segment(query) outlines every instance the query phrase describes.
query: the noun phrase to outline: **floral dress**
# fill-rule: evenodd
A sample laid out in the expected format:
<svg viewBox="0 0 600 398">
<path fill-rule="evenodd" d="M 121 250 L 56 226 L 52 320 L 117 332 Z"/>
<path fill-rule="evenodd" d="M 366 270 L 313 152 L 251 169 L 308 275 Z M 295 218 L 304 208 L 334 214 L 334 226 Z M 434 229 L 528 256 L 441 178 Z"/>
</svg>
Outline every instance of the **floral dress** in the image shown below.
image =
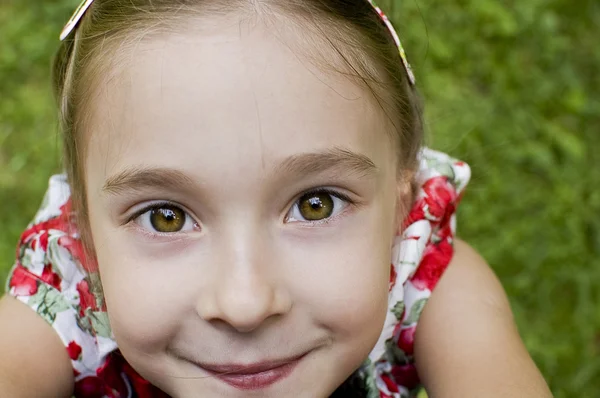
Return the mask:
<svg viewBox="0 0 600 398">
<path fill-rule="evenodd" d="M 47 321 L 59 335 L 71 359 L 75 380 L 75 396 L 85 398 L 162 398 L 168 396 L 137 374 L 120 353 L 111 331 L 103 299 L 93 294 L 90 288 L 96 275 L 84 272 L 79 260 L 82 256 L 83 249 L 76 230 L 69 220 L 71 216 L 70 190 L 64 174 L 51 177 L 49 188 L 40 210 L 19 240 L 16 263 L 8 277 L 7 292 L 27 305 Z M 456 219 L 455 210 L 470 177 L 469 166 L 444 154 L 424 147 L 420 155 L 420 166 L 417 178 L 420 188 L 414 204 L 405 222 L 402 236 L 398 236 L 394 245 L 389 286 L 389 309 L 380 338 L 357 374 L 363 379 L 369 397 L 398 398 L 410 397 L 418 389 L 419 381 L 413 358 L 413 340 L 419 317 L 431 293 L 452 258 Z"/>
</svg>

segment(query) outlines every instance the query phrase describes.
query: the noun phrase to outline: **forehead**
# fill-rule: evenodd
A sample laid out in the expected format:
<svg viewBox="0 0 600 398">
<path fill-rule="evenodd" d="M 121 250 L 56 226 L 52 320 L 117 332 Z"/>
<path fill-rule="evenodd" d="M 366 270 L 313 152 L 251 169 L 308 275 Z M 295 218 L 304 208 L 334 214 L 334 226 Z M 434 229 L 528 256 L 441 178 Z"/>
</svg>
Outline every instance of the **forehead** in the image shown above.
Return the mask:
<svg viewBox="0 0 600 398">
<path fill-rule="evenodd" d="M 133 46 L 128 46 L 113 64 L 112 78 L 98 85 L 87 129 L 87 165 L 105 175 L 124 167 L 153 163 L 187 169 L 207 168 L 207 164 L 224 168 L 253 170 L 294 154 L 343 147 L 382 161 L 390 160 L 394 153 L 384 131 L 385 125 L 381 110 L 367 89 L 348 77 L 327 68 L 323 64 L 340 65 L 334 58 L 335 51 L 324 52 L 332 57 L 316 63 L 304 55 L 308 39 L 301 43 L 291 35 L 257 21 L 241 21 L 216 24 L 210 31 L 197 29 L 142 38 Z"/>
</svg>

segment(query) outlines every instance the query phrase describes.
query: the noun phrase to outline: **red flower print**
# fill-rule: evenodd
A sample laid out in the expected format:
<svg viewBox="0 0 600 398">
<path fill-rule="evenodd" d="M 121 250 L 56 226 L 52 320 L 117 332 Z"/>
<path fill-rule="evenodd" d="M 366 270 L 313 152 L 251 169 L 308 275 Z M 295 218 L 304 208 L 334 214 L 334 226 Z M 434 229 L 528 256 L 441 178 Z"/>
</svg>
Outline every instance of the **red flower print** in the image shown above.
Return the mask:
<svg viewBox="0 0 600 398">
<path fill-rule="evenodd" d="M 14 296 L 31 296 L 37 293 L 38 287 L 38 277 L 31 273 L 25 268 L 19 264 L 14 270 L 11 278 L 9 284 L 9 288 L 14 290 Z"/>
<path fill-rule="evenodd" d="M 61 279 L 59 275 L 53 272 L 52 265 L 50 264 L 46 264 L 44 268 L 43 272 L 41 276 L 41 280 L 47 284 L 52 286 L 58 290 L 60 291 Z"/>
<path fill-rule="evenodd" d="M 21 236 L 20 243 L 27 243 L 33 238 L 40 234 L 46 233 L 51 230 L 58 230 L 67 233 L 69 232 L 69 225 L 67 221 L 62 217 L 56 217 L 44 222 L 39 223 L 32 226 L 24 232 Z"/>
<path fill-rule="evenodd" d="M 67 349 L 67 350 L 69 357 L 73 360 L 78 360 L 81 354 L 82 350 L 80 346 L 76 343 L 76 342 L 72 341 L 68 344 Z"/>
<path fill-rule="evenodd" d="M 392 368 L 391 373 L 398 385 L 402 386 L 410 390 L 414 389 L 419 386 L 420 382 L 417 372 L 416 367 L 411 364 L 409 365 L 401 365 L 403 366 L 395 365 Z"/>
<path fill-rule="evenodd" d="M 397 384 L 390 376 L 386 374 L 382 374 L 381 377 L 382 380 L 385 384 L 387 388 L 390 392 L 395 393 L 399 392 L 399 389 Z"/>
<path fill-rule="evenodd" d="M 75 397 L 98 398 L 103 398 L 107 396 L 112 397 L 112 393 L 107 387 L 103 380 L 97 377 L 93 376 L 89 376 L 75 383 L 74 394 Z"/>
<path fill-rule="evenodd" d="M 395 285 L 396 284 L 397 274 L 397 273 L 393 264 L 391 264 L 390 272 L 389 291 L 391 291 Z"/>
<path fill-rule="evenodd" d="M 28 243 L 30 239 L 42 230 L 42 229 L 37 226 L 40 224 L 35 224 L 29 228 L 24 231 L 21 235 L 20 240 L 20 244 Z"/>
<path fill-rule="evenodd" d="M 39 235 L 35 236 L 31 243 L 31 249 L 33 250 L 37 250 L 39 245 L 40 250 L 45 251 L 43 252 L 47 251 L 48 243 L 48 239 L 49 235 L 47 231 L 42 231 Z"/>
<path fill-rule="evenodd" d="M 113 351 L 107 358 L 104 364 L 96 370 L 97 377 L 105 382 L 107 388 L 114 392 L 114 394 L 110 396 L 121 397 L 127 397 L 127 391 L 128 389 L 121 375 L 125 362 L 124 358 Z"/>
<path fill-rule="evenodd" d="M 66 218 L 70 217 L 70 216 L 72 212 L 72 201 L 70 197 L 65 204 L 64 204 L 60 207 L 61 215 L 62 217 Z"/>
<path fill-rule="evenodd" d="M 416 325 L 408 328 L 400 329 L 400 331 L 397 342 L 398 347 L 407 355 L 412 355 L 414 351 L 414 337 L 416 329 Z"/>
<path fill-rule="evenodd" d="M 69 236 L 63 236 L 58 239 L 58 244 L 63 247 L 67 249 L 73 258 L 81 264 L 85 270 L 89 272 L 93 272 L 97 270 L 96 264 L 87 256 L 86 256 L 84 247 L 80 239 L 73 238 Z"/>
<path fill-rule="evenodd" d="M 95 296 L 90 292 L 88 281 L 84 279 L 77 284 L 76 288 L 79 294 L 80 308 L 80 315 L 84 316 L 86 310 L 89 309 L 93 311 L 98 311 L 98 308 Z"/>
<path fill-rule="evenodd" d="M 21 243 L 26 243 L 33 237 L 39 233 L 43 233 L 40 237 L 40 244 L 42 244 L 42 249 L 46 251 L 47 245 L 48 231 L 53 230 L 58 230 L 68 234 L 75 232 L 74 226 L 70 221 L 72 209 L 71 198 L 64 205 L 60 207 L 61 215 L 40 223 L 33 225 L 22 233 L 20 240 Z"/>
<path fill-rule="evenodd" d="M 451 242 L 453 237 L 453 233 L 451 229 L 450 223 L 446 223 L 448 224 L 443 225 L 436 231 L 435 232 L 435 236 L 437 244 L 440 242 L 444 241 Z"/>
<path fill-rule="evenodd" d="M 39 240 L 38 240 L 41 247 L 41 250 L 46 251 L 47 251 L 48 245 L 48 241 L 49 235 L 47 231 L 45 231 L 39 236 Z"/>
<path fill-rule="evenodd" d="M 421 290 L 428 289 L 432 291 L 450 262 L 454 250 L 449 238 L 445 238 L 437 244 L 429 244 L 426 248 L 422 259 L 415 273 L 411 279 L 412 284 L 418 289 Z M 444 229 L 439 232 L 446 230 Z"/>
<path fill-rule="evenodd" d="M 424 209 L 426 203 L 424 199 L 422 198 L 416 201 L 412 207 L 411 211 L 405 219 L 403 225 L 403 229 L 405 229 L 412 224 L 418 221 L 426 219 Z"/>
<path fill-rule="evenodd" d="M 448 177 L 444 176 L 430 178 L 423 186 L 423 189 L 425 193 L 425 201 L 428 206 L 429 214 L 437 220 L 443 219 L 446 214 L 450 214 L 454 212 L 454 203 L 456 199 L 456 192 L 453 186 L 449 182 Z"/>
<path fill-rule="evenodd" d="M 168 398 L 170 397 L 156 387 L 151 384 L 136 372 L 126 361 L 122 356 L 119 351 L 115 351 L 108 356 L 106 362 L 96 370 L 97 377 L 88 377 L 76 383 L 75 396 L 90 397 L 94 398 L 98 397 L 119 398 L 128 396 L 128 388 L 121 374 L 125 374 L 130 385 L 136 396 L 140 398 Z"/>
</svg>

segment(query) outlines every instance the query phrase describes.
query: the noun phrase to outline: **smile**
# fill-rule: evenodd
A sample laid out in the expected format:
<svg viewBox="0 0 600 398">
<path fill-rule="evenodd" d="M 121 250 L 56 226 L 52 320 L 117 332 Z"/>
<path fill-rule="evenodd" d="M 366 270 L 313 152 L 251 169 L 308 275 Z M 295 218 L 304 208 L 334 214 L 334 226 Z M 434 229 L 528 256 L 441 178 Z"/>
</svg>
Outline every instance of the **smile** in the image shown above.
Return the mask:
<svg viewBox="0 0 600 398">
<path fill-rule="evenodd" d="M 306 354 L 301 356 L 285 360 L 257 363 L 246 365 L 209 365 L 205 364 L 199 365 L 205 370 L 213 374 L 219 379 L 233 387 L 243 390 L 256 390 L 263 389 L 289 376 Z"/>
</svg>

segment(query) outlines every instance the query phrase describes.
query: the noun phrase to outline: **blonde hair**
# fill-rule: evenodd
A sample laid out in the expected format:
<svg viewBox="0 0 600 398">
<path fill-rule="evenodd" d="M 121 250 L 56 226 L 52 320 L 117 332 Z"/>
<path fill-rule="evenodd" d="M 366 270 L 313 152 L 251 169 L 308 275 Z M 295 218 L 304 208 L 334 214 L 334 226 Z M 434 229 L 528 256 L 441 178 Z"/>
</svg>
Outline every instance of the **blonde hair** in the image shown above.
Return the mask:
<svg viewBox="0 0 600 398">
<path fill-rule="evenodd" d="M 85 152 L 84 126 L 91 104 L 90 85 L 106 72 L 117 50 L 127 49 L 127 43 L 132 43 L 141 36 L 175 29 L 182 21 L 198 16 L 206 18 L 216 15 L 225 15 L 236 12 L 271 13 L 284 16 L 300 28 L 304 28 L 329 48 L 320 51 L 333 51 L 345 65 L 344 70 L 329 64 L 340 73 L 348 74 L 362 82 L 371 92 L 387 116 L 397 148 L 400 170 L 415 170 L 417 166 L 417 155 L 422 143 L 423 135 L 420 104 L 415 89 L 411 86 L 392 37 L 377 14 L 366 0 L 99 0 L 95 0 L 72 36 L 63 42 L 56 56 L 53 69 L 53 84 L 58 105 L 63 141 L 65 167 L 72 190 L 73 206 L 76 211 L 79 230 L 88 253 L 93 253 L 88 224 L 86 188 L 82 156 Z M 314 59 L 324 65 L 326 57 L 318 58 L 319 51 Z"/>
</svg>

